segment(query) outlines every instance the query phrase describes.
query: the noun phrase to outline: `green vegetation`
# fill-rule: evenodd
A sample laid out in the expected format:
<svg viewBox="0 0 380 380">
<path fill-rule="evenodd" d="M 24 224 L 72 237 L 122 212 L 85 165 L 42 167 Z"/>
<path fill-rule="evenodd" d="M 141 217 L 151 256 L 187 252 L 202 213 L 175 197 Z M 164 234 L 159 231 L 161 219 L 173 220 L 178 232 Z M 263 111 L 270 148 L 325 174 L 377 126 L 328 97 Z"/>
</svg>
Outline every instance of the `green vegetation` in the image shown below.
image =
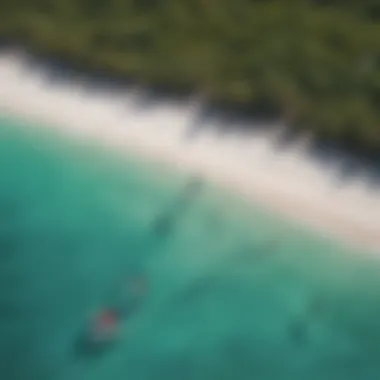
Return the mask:
<svg viewBox="0 0 380 380">
<path fill-rule="evenodd" d="M 67 58 L 76 64 L 100 68 L 135 77 L 145 83 L 168 84 L 177 89 L 195 89 L 203 91 L 212 100 L 249 105 L 261 105 L 277 110 L 292 124 L 311 127 L 318 136 L 345 142 L 370 150 L 380 150 L 380 109 L 378 105 L 380 98 L 380 0 L 325 0 L 144 0 L 13 0 L 0 3 L 0 34 L 28 43 L 34 50 Z"/>
</svg>

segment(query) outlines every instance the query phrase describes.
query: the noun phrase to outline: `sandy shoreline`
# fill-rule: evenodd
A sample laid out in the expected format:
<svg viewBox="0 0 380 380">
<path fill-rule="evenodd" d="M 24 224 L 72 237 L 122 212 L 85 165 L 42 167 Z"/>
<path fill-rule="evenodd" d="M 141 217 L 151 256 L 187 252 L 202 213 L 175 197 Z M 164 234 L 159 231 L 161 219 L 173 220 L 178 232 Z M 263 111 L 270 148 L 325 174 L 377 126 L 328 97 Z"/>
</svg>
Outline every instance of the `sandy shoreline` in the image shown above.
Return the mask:
<svg viewBox="0 0 380 380">
<path fill-rule="evenodd" d="M 154 108 L 137 107 L 136 95 L 127 89 L 123 94 L 96 93 L 85 89 L 80 83 L 50 84 L 42 74 L 31 70 L 19 59 L 3 54 L 0 58 L 0 112 L 24 117 L 56 127 L 59 133 L 80 138 L 115 149 L 171 165 L 177 168 L 194 172 L 231 189 L 242 195 L 267 206 L 269 210 L 275 211 L 327 234 L 339 236 L 344 242 L 375 250 L 380 247 L 380 196 L 359 180 L 343 188 L 338 188 L 334 182 L 333 168 L 329 174 L 307 158 L 300 147 L 281 154 L 276 154 L 267 135 L 235 136 L 219 139 L 206 128 L 200 127 L 203 132 L 193 141 L 187 142 L 184 135 L 190 124 L 196 122 L 196 112 L 191 104 L 186 105 L 162 104 Z"/>
</svg>

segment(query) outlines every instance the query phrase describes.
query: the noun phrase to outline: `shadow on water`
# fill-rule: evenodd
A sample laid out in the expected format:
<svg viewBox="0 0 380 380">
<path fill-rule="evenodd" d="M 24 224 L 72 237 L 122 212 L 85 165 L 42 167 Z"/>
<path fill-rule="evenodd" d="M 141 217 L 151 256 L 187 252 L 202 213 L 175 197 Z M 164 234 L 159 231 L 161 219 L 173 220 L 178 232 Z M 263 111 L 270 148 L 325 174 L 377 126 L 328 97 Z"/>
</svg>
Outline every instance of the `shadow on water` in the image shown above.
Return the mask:
<svg viewBox="0 0 380 380">
<path fill-rule="evenodd" d="M 310 296 L 310 297 L 306 304 L 306 307 L 303 313 L 295 317 L 288 323 L 287 330 L 287 334 L 289 339 L 294 346 L 298 347 L 302 347 L 310 343 L 310 339 L 309 332 L 311 325 L 322 317 L 327 308 L 326 300 L 319 294 L 315 295 L 315 294 Z"/>
<path fill-rule="evenodd" d="M 73 355 L 77 360 L 84 359 L 96 359 L 107 353 L 110 350 L 117 347 L 122 340 L 122 326 L 128 322 L 130 318 L 136 316 L 144 305 L 149 292 L 149 282 L 145 274 L 138 265 L 134 265 L 124 272 L 120 279 L 111 290 L 109 294 L 98 313 L 95 314 L 93 320 L 87 321 L 82 330 L 78 333 L 73 346 Z M 102 329 L 107 328 L 107 321 L 105 326 L 102 321 L 105 314 L 114 318 L 115 325 L 111 325 L 112 331 L 108 333 Z"/>
<path fill-rule="evenodd" d="M 173 299 L 173 304 L 180 304 L 184 303 L 186 304 L 199 299 L 201 296 L 206 294 L 206 293 L 217 285 L 219 278 L 213 274 L 208 276 L 204 276 L 196 279 Z"/>
<path fill-rule="evenodd" d="M 81 332 L 78 337 L 74 340 L 73 348 L 71 353 L 73 357 L 77 360 L 84 360 L 82 359 L 91 360 L 97 360 L 104 355 L 108 353 L 111 349 L 115 349 L 117 346 L 117 342 L 113 341 L 109 341 L 101 343 L 91 343 L 89 340 L 87 335 L 83 332 Z"/>
<path fill-rule="evenodd" d="M 304 346 L 309 342 L 307 321 L 301 318 L 299 319 L 295 319 L 289 322 L 287 329 L 287 332 L 289 339 L 294 346 L 299 347 Z"/>
<path fill-rule="evenodd" d="M 196 177 L 192 178 L 182 191 L 177 199 L 173 203 L 168 210 L 162 213 L 155 218 L 152 223 L 150 229 L 151 233 L 155 236 L 161 239 L 166 239 L 172 233 L 175 226 L 178 222 L 178 219 L 183 216 L 186 211 L 191 205 L 194 200 L 200 193 L 203 184 L 200 178 Z"/>
</svg>

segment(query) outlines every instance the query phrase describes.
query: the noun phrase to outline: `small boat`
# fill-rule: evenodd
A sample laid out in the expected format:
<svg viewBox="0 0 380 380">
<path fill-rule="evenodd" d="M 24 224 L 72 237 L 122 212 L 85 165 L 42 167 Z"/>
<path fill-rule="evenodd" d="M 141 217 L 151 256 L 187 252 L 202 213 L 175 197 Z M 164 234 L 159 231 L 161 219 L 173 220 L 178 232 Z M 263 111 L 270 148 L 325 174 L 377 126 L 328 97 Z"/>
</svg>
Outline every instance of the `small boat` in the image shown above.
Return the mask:
<svg viewBox="0 0 380 380">
<path fill-rule="evenodd" d="M 76 343 L 76 349 L 79 355 L 92 355 L 101 352 L 110 345 L 116 341 L 119 336 L 120 332 L 121 319 L 118 313 L 112 309 L 102 309 L 95 317 L 87 327 L 87 328 L 79 337 Z"/>
<path fill-rule="evenodd" d="M 88 331 L 88 337 L 90 342 L 95 343 L 99 343 L 108 342 L 115 339 L 118 334 L 120 322 L 121 322 L 118 313 L 111 309 L 107 309 L 101 311 L 95 318 L 90 327 L 90 331 Z"/>
<path fill-rule="evenodd" d="M 113 343 L 119 338 L 121 331 L 121 326 L 139 307 L 142 300 L 146 294 L 147 286 L 146 282 L 144 278 L 137 277 L 129 282 L 126 293 L 123 291 L 119 301 L 112 304 L 114 306 L 101 309 L 90 322 L 86 329 L 77 342 L 77 349 L 88 354 L 101 351 Z"/>
</svg>

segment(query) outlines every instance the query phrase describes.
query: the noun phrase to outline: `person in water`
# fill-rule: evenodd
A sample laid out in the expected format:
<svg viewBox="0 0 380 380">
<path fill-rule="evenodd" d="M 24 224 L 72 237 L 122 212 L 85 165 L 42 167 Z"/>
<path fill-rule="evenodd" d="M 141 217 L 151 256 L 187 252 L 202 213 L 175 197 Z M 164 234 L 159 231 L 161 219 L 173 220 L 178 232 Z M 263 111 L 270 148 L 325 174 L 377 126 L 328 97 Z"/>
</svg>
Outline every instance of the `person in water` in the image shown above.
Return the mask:
<svg viewBox="0 0 380 380">
<path fill-rule="evenodd" d="M 117 325 L 119 321 L 119 318 L 116 311 L 111 309 L 104 309 L 98 316 L 96 322 L 97 327 L 101 330 L 104 331 L 108 331 L 110 332 L 114 330 Z"/>
<path fill-rule="evenodd" d="M 94 343 L 107 343 L 114 340 L 117 337 L 120 324 L 126 319 L 130 317 L 139 307 L 147 291 L 147 282 L 144 278 L 139 276 L 129 282 L 127 294 L 122 296 L 119 305 L 116 304 L 112 306 L 104 308 L 96 315 L 88 334 L 87 341 Z"/>
<path fill-rule="evenodd" d="M 90 327 L 89 331 L 87 332 L 85 337 L 83 337 L 85 346 L 82 346 L 86 349 L 94 349 L 95 347 L 99 347 L 99 343 L 103 348 L 104 344 L 111 343 L 117 336 L 120 323 L 120 318 L 116 310 L 109 308 L 105 308 L 98 313 L 95 318 Z"/>
</svg>

